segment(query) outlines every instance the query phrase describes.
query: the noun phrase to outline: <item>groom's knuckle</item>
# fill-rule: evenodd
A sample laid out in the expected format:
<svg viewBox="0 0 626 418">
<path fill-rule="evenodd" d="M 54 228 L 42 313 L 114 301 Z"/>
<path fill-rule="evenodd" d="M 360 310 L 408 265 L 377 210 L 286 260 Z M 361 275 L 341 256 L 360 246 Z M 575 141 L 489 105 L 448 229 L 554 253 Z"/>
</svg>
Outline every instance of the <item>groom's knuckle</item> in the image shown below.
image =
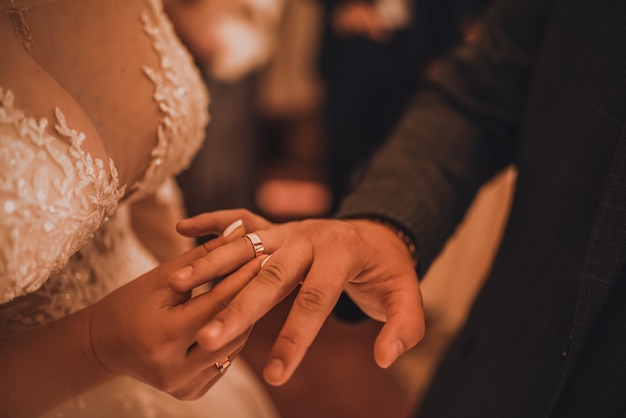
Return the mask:
<svg viewBox="0 0 626 418">
<path fill-rule="evenodd" d="M 225 298 L 221 298 L 217 300 L 216 300 L 211 308 L 212 316 L 213 316 L 229 307 L 229 300 Z"/>
<path fill-rule="evenodd" d="M 312 286 L 303 286 L 300 290 L 294 302 L 299 309 L 309 314 L 316 314 L 324 311 L 327 298 L 326 293 L 322 289 Z"/>
<path fill-rule="evenodd" d="M 293 332 L 283 331 L 277 338 L 276 345 L 281 347 L 281 349 L 288 353 L 296 351 L 303 347 L 307 347 L 303 336 L 297 333 Z"/>
<path fill-rule="evenodd" d="M 259 273 L 255 280 L 262 282 L 274 288 L 280 288 L 284 283 L 284 275 L 280 266 L 274 264 L 268 263 L 263 268 Z"/>
<path fill-rule="evenodd" d="M 340 242 L 344 242 L 347 248 L 351 248 L 355 247 L 359 248 L 362 244 L 362 239 L 360 234 L 355 227 L 349 226 L 351 227 L 345 227 L 340 230 L 336 231 L 336 235 L 334 238 Z"/>
<path fill-rule="evenodd" d="M 227 306 L 220 312 L 222 312 L 222 316 L 226 316 L 230 318 L 239 318 L 243 317 L 245 313 L 245 309 L 239 301 L 232 301 L 231 303 L 227 304 Z"/>
</svg>

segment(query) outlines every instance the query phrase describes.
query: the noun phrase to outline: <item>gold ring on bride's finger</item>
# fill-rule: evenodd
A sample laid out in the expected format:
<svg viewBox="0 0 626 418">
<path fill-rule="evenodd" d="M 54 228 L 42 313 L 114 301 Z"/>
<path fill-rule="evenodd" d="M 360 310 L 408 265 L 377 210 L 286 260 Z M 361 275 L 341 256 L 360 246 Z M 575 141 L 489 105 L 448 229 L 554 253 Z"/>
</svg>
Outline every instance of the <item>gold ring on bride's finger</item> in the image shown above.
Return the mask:
<svg viewBox="0 0 626 418">
<path fill-rule="evenodd" d="M 231 365 L 231 361 L 229 357 L 227 356 L 223 358 L 223 359 L 216 362 L 214 364 L 218 371 L 223 375 L 226 371 L 227 368 Z"/>
<path fill-rule="evenodd" d="M 250 241 L 253 247 L 255 257 L 257 257 L 263 253 L 265 249 L 262 243 L 260 238 L 257 234 L 253 233 L 248 233 L 243 236 L 245 237 Z"/>
</svg>

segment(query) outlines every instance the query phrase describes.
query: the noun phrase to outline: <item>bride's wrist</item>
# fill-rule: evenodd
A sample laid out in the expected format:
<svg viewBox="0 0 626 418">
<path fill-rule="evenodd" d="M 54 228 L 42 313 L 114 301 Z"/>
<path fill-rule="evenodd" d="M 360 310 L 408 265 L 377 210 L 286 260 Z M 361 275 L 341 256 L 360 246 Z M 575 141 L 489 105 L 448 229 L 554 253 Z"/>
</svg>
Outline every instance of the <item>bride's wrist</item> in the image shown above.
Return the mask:
<svg viewBox="0 0 626 418">
<path fill-rule="evenodd" d="M 4 396 L 0 406 L 0 416 L 22 417 L 39 416 L 49 411 L 111 378 L 111 374 L 98 364 L 93 356 L 88 334 L 88 322 L 83 311 L 46 324 L 27 329 L 22 332 L 0 337 L 0 368 L 3 378 L 0 390 Z"/>
<path fill-rule="evenodd" d="M 111 370 L 100 358 L 97 353 L 103 351 L 96 348 L 92 330 L 91 309 L 87 308 L 48 325 L 53 343 L 58 349 L 59 366 L 63 368 L 72 396 L 76 396 L 116 376 Z"/>
</svg>

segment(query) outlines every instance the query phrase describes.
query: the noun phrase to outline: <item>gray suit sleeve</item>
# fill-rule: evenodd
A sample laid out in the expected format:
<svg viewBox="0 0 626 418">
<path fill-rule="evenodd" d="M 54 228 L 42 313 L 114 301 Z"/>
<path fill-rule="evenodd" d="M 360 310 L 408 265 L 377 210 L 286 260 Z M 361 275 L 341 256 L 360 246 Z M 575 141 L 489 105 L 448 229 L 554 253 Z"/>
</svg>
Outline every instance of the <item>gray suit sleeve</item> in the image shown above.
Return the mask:
<svg viewBox="0 0 626 418">
<path fill-rule="evenodd" d="M 420 275 L 424 273 L 459 223 L 480 186 L 509 164 L 515 163 L 516 139 L 523 123 L 526 98 L 532 78 L 533 66 L 540 51 L 545 22 L 549 13 L 550 0 L 496 0 L 486 15 L 483 33 L 475 44 L 461 47 L 446 60 L 437 78 L 429 81 L 426 89 L 419 94 L 392 135 L 371 161 L 361 180 L 344 201 L 336 215 L 342 217 L 379 216 L 402 226 L 412 235 L 418 247 Z"/>
</svg>

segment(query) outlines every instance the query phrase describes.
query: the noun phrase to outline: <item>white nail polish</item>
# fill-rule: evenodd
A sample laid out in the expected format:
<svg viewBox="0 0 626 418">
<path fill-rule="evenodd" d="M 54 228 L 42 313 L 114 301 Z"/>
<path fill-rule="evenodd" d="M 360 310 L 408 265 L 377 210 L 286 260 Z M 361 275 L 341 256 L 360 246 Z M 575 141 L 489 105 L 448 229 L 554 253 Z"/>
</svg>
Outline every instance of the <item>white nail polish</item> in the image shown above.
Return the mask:
<svg viewBox="0 0 626 418">
<path fill-rule="evenodd" d="M 243 220 L 239 219 L 228 226 L 223 232 L 223 237 L 226 237 L 233 233 L 235 230 L 243 224 Z"/>
<path fill-rule="evenodd" d="M 270 258 L 271 256 L 271 254 L 267 256 L 261 263 L 261 267 L 263 267 Z"/>
</svg>

